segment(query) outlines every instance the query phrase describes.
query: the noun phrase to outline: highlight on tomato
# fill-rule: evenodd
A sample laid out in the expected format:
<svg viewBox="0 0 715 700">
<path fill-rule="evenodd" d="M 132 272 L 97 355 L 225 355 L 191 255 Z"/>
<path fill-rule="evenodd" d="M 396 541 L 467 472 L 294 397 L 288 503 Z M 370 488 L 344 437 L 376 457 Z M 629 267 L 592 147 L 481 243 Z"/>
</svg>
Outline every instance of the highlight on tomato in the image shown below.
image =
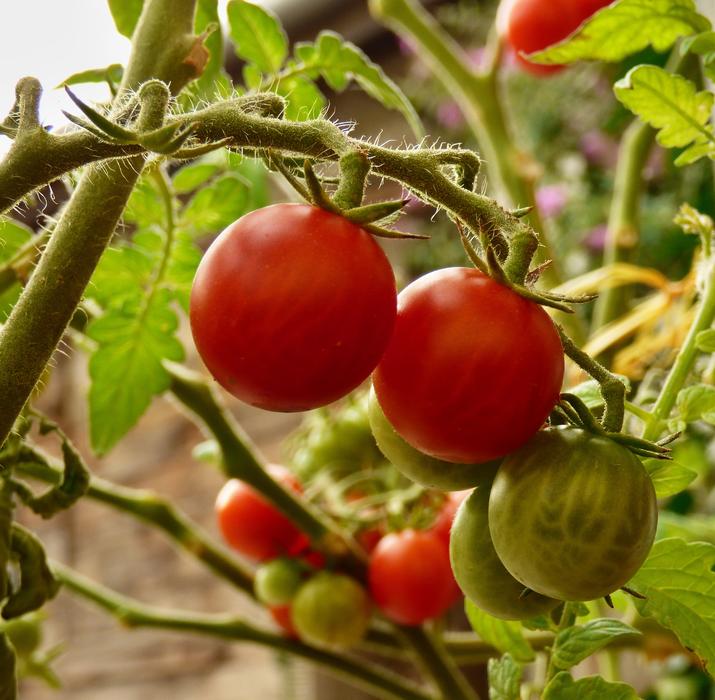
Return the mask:
<svg viewBox="0 0 715 700">
<path fill-rule="evenodd" d="M 563 352 L 557 329 L 543 308 L 475 269 L 455 267 L 433 271 L 406 287 L 398 296 L 398 311 L 395 329 L 387 349 L 373 375 L 373 385 L 381 408 L 396 432 L 414 448 L 439 459 L 458 463 L 481 463 L 496 459 L 519 448 L 541 427 L 558 400 L 564 372 Z"/>
<path fill-rule="evenodd" d="M 191 328 L 198 352 L 214 378 L 233 395 L 251 405 L 274 411 L 301 411 L 327 404 L 349 393 L 368 377 L 383 353 L 395 324 L 396 292 L 394 275 L 388 259 L 373 237 L 359 226 L 338 215 L 310 205 L 282 203 L 250 212 L 225 229 L 208 249 L 196 273 L 191 293 L 190 312 Z"/>
</svg>

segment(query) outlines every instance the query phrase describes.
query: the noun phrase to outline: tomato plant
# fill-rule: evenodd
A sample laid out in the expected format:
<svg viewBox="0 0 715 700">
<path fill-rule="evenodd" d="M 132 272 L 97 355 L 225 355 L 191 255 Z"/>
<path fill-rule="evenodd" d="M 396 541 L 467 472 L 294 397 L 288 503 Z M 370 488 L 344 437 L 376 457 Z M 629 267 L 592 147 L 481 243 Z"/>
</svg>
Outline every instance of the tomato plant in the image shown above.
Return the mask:
<svg viewBox="0 0 715 700">
<path fill-rule="evenodd" d="M 542 307 L 524 298 L 473 268 L 448 268 L 428 274 L 414 282 L 400 293 L 394 334 L 373 376 L 375 392 L 386 417 L 400 435 L 415 448 L 437 458 L 454 462 L 487 462 L 517 449 L 539 429 L 558 399 L 564 371 L 562 347 L 554 325 Z"/>
<path fill-rule="evenodd" d="M 194 340 L 205 364 L 219 383 L 240 399 L 255 406 L 278 411 L 298 411 L 325 405 L 347 394 L 369 375 L 382 355 L 393 328 L 395 315 L 395 281 L 389 261 L 371 235 L 346 219 L 313 206 L 293 204 L 279 204 L 251 212 L 232 224 L 215 240 L 201 262 L 192 287 L 190 316 Z"/>
<path fill-rule="evenodd" d="M 417 625 L 442 615 L 454 600 L 453 579 L 446 548 L 440 538 L 433 533 L 409 529 L 386 535 L 372 552 L 369 564 L 368 575 L 370 592 L 376 604 L 388 618 L 402 624 Z"/>
<path fill-rule="evenodd" d="M 270 614 L 274 621 L 288 637 L 297 638 L 298 634 L 293 624 L 292 617 L 292 606 L 288 604 L 284 605 L 270 606 L 268 609 Z"/>
<path fill-rule="evenodd" d="M 641 461 L 625 447 L 605 438 L 578 429 L 548 429 L 539 433 L 524 447 L 504 460 L 494 481 L 489 501 L 489 528 L 497 554 L 511 575 L 526 586 L 542 594 L 562 600 L 583 601 L 605 596 L 625 585 L 643 563 L 653 543 L 657 521 L 657 504 L 653 484 Z"/>
<path fill-rule="evenodd" d="M 251 487 L 239 480 L 233 478 L 224 485 L 217 497 L 216 504 L 216 512 L 219 528 L 225 540 L 235 549 L 243 555 L 255 561 L 264 561 L 302 549 L 305 543 L 305 537 L 295 525 L 273 505 Z M 291 473 L 284 467 L 272 464 L 269 472 L 286 486 L 296 492 L 300 492 L 300 486 Z"/>
<path fill-rule="evenodd" d="M 370 617 L 370 601 L 363 587 L 350 576 L 325 571 L 317 574 L 301 587 L 292 603 L 292 623 L 300 638 L 320 646 L 337 647 L 350 647 L 359 642 L 366 632 Z"/>
<path fill-rule="evenodd" d="M 256 596 L 259 601 L 270 607 L 283 606 L 289 604 L 301 586 L 304 570 L 300 563 L 293 559 L 285 558 L 279 558 L 265 564 L 256 571 L 254 584 Z"/>
</svg>

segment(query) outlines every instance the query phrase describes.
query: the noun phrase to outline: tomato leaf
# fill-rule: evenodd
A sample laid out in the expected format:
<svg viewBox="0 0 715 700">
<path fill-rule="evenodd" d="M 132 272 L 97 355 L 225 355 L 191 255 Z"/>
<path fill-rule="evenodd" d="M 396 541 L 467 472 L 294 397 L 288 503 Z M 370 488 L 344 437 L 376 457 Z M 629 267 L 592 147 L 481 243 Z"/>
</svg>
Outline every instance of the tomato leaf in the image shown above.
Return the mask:
<svg viewBox="0 0 715 700">
<path fill-rule="evenodd" d="M 522 666 L 513 659 L 509 653 L 502 655 L 501 659 L 490 659 L 488 663 L 489 696 L 490 700 L 519 700 L 520 694 L 520 685 L 523 671 Z"/>
<path fill-rule="evenodd" d="M 327 102 L 322 93 L 312 80 L 302 77 L 293 77 L 280 80 L 276 88 L 277 93 L 285 97 L 287 101 L 285 115 L 287 119 L 298 121 L 307 120 L 319 117 Z"/>
<path fill-rule="evenodd" d="M 516 661 L 529 662 L 535 658 L 533 650 L 524 636 L 521 626 L 518 622 L 508 622 L 491 616 L 480 609 L 468 598 L 465 603 L 465 609 L 469 622 L 473 629 L 486 643 L 490 644 L 503 653 L 510 653 Z"/>
<path fill-rule="evenodd" d="M 570 389 L 569 392 L 579 397 L 586 405 L 590 409 L 598 408 L 604 405 L 604 400 L 600 388 L 600 384 L 595 380 L 587 380 Z M 627 395 L 631 390 L 631 386 L 630 381 L 625 375 L 616 375 L 619 379 L 623 381 L 626 387 Z"/>
<path fill-rule="evenodd" d="M 695 384 L 684 389 L 677 395 L 676 405 L 679 412 L 679 418 L 686 423 L 690 423 L 700 419 L 706 420 L 711 423 L 715 422 L 715 387 L 703 384 Z"/>
<path fill-rule="evenodd" d="M 184 194 L 192 192 L 209 181 L 215 175 L 219 172 L 219 165 L 212 163 L 206 163 L 196 162 L 185 166 L 176 171 L 172 179 L 172 183 L 174 191 L 179 194 Z"/>
<path fill-rule="evenodd" d="M 191 235 L 184 231 L 175 231 L 171 253 L 168 261 L 164 283 L 172 292 L 175 298 L 188 314 L 191 288 L 195 274 L 202 257 L 201 252 L 194 243 Z"/>
<path fill-rule="evenodd" d="M 9 217 L 0 217 L 0 262 L 9 261 L 21 247 L 31 239 L 33 232 L 29 227 Z M 4 320 L 9 313 L 19 297 L 21 290 L 20 283 L 14 283 L 10 287 L 0 294 L 0 321 Z"/>
<path fill-rule="evenodd" d="M 547 49 L 527 56 L 531 61 L 547 64 L 562 64 L 582 60 L 597 60 L 617 62 L 650 46 L 660 53 L 668 50 L 678 38 L 709 30 L 711 26 L 709 21 L 697 12 L 694 0 L 621 0 L 600 10 L 567 39 Z"/>
<path fill-rule="evenodd" d="M 89 395 L 90 431 L 92 447 L 97 454 L 104 454 L 134 425 L 149 405 L 154 396 L 168 389 L 171 379 L 161 363 L 166 359 L 177 361 L 183 360 L 183 348 L 174 335 L 178 326 L 176 314 L 170 307 L 171 296 L 168 290 L 160 290 L 148 301 L 143 298 L 110 310 L 89 324 L 86 332 L 99 346 L 90 358 L 89 369 L 91 384 Z"/>
<path fill-rule="evenodd" d="M 285 33 L 277 17 L 271 12 L 265 8 L 244 0 L 230 0 L 227 10 L 231 37 L 233 41 L 236 54 L 256 66 L 262 72 L 266 74 L 273 74 L 278 72 L 286 58 L 288 49 L 288 41 Z"/>
<path fill-rule="evenodd" d="M 656 140 L 663 146 L 670 148 L 687 146 L 694 144 L 700 155 L 707 155 L 711 149 L 711 144 L 715 143 L 715 136 L 709 121 L 715 97 L 707 91 L 697 91 L 695 84 L 681 76 L 672 74 L 659 67 L 643 65 L 634 68 L 614 86 L 615 94 L 621 103 L 657 130 Z M 686 157 L 687 162 L 691 162 L 692 158 Z"/>
<path fill-rule="evenodd" d="M 108 0 L 108 4 L 117 29 L 119 33 L 127 37 L 131 38 L 143 7 L 143 0 Z"/>
<path fill-rule="evenodd" d="M 644 596 L 646 600 L 635 600 L 635 604 L 642 615 L 655 618 L 660 624 L 674 632 L 683 645 L 694 650 L 706 666 L 715 661 L 715 608 L 713 601 L 715 594 L 715 545 L 703 542 L 687 543 L 680 539 L 666 539 L 656 542 L 644 565 L 628 585 Z"/>
<path fill-rule="evenodd" d="M 709 516 L 692 514 L 685 516 L 668 511 L 660 512 L 656 539 L 678 538 L 690 542 L 708 542 L 715 545 L 715 516 Z"/>
<path fill-rule="evenodd" d="M 638 696 L 632 687 L 624 683 L 611 683 L 597 676 L 591 676 L 574 681 L 568 672 L 559 672 L 547 685 L 542 696 L 542 700 L 638 700 Z"/>
<path fill-rule="evenodd" d="M 90 69 L 72 74 L 58 85 L 58 87 L 80 84 L 106 82 L 116 84 L 121 81 L 123 74 L 123 66 L 120 64 L 112 64 L 104 68 Z"/>
<path fill-rule="evenodd" d="M 678 463 L 673 461 L 653 460 L 644 460 L 644 464 L 650 475 L 654 486 L 657 498 L 665 498 L 679 493 L 689 485 L 698 476 L 697 472 L 687 468 Z"/>
<path fill-rule="evenodd" d="M 715 329 L 707 329 L 709 330 L 700 331 L 696 337 L 696 346 L 701 352 L 708 353 L 715 353 Z"/>
<path fill-rule="evenodd" d="M 555 640 L 552 655 L 552 661 L 557 668 L 567 670 L 579 663 L 586 658 L 615 640 L 621 637 L 641 634 L 638 630 L 616 619 L 606 618 L 600 618 L 587 622 L 583 625 L 573 626 L 565 629 L 558 634 Z"/>
<path fill-rule="evenodd" d="M 408 122 L 415 135 L 419 138 L 424 132 L 421 122 L 413 106 L 395 83 L 356 46 L 331 31 L 322 31 L 314 43 L 297 43 L 295 52 L 302 69 L 311 72 L 315 75 L 320 74 L 332 89 L 342 91 L 347 87 L 351 80 L 355 80 L 366 93 L 388 108 L 400 111 Z"/>
</svg>

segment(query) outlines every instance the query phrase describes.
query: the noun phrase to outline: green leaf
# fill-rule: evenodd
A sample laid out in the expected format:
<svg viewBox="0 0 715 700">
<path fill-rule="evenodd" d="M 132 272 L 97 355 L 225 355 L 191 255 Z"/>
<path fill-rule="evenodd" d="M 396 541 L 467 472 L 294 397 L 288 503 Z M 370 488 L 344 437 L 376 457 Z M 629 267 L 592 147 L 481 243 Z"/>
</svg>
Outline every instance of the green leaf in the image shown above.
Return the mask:
<svg viewBox="0 0 715 700">
<path fill-rule="evenodd" d="M 166 270 L 165 283 L 171 290 L 175 298 L 188 314 L 191 289 L 196 271 L 202 256 L 201 251 L 194 243 L 191 235 L 183 231 L 175 231 L 174 240 L 170 258 Z"/>
<path fill-rule="evenodd" d="M 149 227 L 153 225 L 164 226 L 166 218 L 165 206 L 162 197 L 150 177 L 145 176 L 140 179 L 131 194 L 124 212 L 124 220 L 140 227 Z"/>
<path fill-rule="evenodd" d="M 703 384 L 696 384 L 685 388 L 679 392 L 676 401 L 676 405 L 680 415 L 681 420 L 687 423 L 693 422 L 702 418 L 711 423 L 715 418 L 715 387 Z"/>
<path fill-rule="evenodd" d="M 117 29 L 122 35 L 131 38 L 143 7 L 143 0 L 108 0 L 108 4 Z"/>
<path fill-rule="evenodd" d="M 706 31 L 699 34 L 684 39 L 680 47 L 681 55 L 690 52 L 701 56 L 705 56 L 715 52 L 715 32 L 711 31 Z"/>
<path fill-rule="evenodd" d="M 542 696 L 542 700 L 638 700 L 638 696 L 632 687 L 624 683 L 611 683 L 597 676 L 586 677 L 575 682 L 568 672 L 559 672 L 547 685 Z"/>
<path fill-rule="evenodd" d="M 642 615 L 655 618 L 661 625 L 673 631 L 684 646 L 691 649 L 702 659 L 704 664 L 711 667 L 715 656 L 715 578 L 715 545 L 703 542 L 687 543 L 680 539 L 664 539 L 655 543 L 647 560 L 628 585 L 644 596 L 645 600 L 635 600 L 635 604 Z"/>
<path fill-rule="evenodd" d="M 715 329 L 707 329 L 709 330 L 700 331 L 696 337 L 696 347 L 702 352 L 707 353 L 711 353 L 715 352 Z"/>
<path fill-rule="evenodd" d="M 234 43 L 236 54 L 240 57 L 254 64 L 265 74 L 273 74 L 279 71 L 287 55 L 288 47 L 287 37 L 276 16 L 267 9 L 243 0 L 230 0 L 227 10 L 231 37 Z"/>
<path fill-rule="evenodd" d="M 520 686 L 523 670 L 521 666 L 512 658 L 510 654 L 504 654 L 501 659 L 489 659 L 488 664 L 489 696 L 489 700 L 519 700 L 520 696 Z"/>
<path fill-rule="evenodd" d="M 607 618 L 601 618 L 564 629 L 557 635 L 552 652 L 552 661 L 557 668 L 564 670 L 569 669 L 616 639 L 626 636 L 640 635 L 639 631 L 617 619 Z"/>
<path fill-rule="evenodd" d="M 706 516 L 694 514 L 685 516 L 668 511 L 662 511 L 659 516 L 656 539 L 678 538 L 690 542 L 708 542 L 715 545 L 715 516 Z"/>
<path fill-rule="evenodd" d="M 217 0 L 198 0 L 194 25 L 194 29 L 197 35 L 207 34 L 203 44 L 209 52 L 209 59 L 200 77 L 191 83 L 191 93 L 193 98 L 215 98 L 217 81 L 223 77 L 224 53 L 223 36 L 220 26 Z"/>
<path fill-rule="evenodd" d="M 145 299 L 109 311 L 89 324 L 86 332 L 99 346 L 90 358 L 89 369 L 91 381 L 89 405 L 92 448 L 98 454 L 104 454 L 135 424 L 149 405 L 154 396 L 168 389 L 171 379 L 161 363 L 166 359 L 177 361 L 183 360 L 183 348 L 174 335 L 178 325 L 176 314 L 169 306 L 171 298 L 168 290 L 159 290 L 147 304 Z"/>
<path fill-rule="evenodd" d="M 173 177 L 172 182 L 174 191 L 179 194 L 185 194 L 193 191 L 211 179 L 219 170 L 219 165 L 212 163 L 206 163 L 196 162 L 178 169 Z"/>
<path fill-rule="evenodd" d="M 621 0 L 594 14 L 579 30 L 563 41 L 543 51 L 529 55 L 529 60 L 549 64 L 562 64 L 582 60 L 597 60 L 617 62 L 650 46 L 660 53 L 668 50 L 678 38 L 709 30 L 710 22 L 696 11 L 694 0 Z"/>
<path fill-rule="evenodd" d="M 415 135 L 420 138 L 424 132 L 422 125 L 413 106 L 395 83 L 357 47 L 331 31 L 323 31 L 319 35 L 314 44 L 297 44 L 295 52 L 305 69 L 319 72 L 332 89 L 340 91 L 345 89 L 351 80 L 355 80 L 366 93 L 388 108 L 400 111 L 408 122 Z"/>
<path fill-rule="evenodd" d="M 657 498 L 665 498 L 679 493 L 697 478 L 698 474 L 694 471 L 685 467 L 674 461 L 669 461 L 650 459 L 646 459 L 644 464 L 653 482 Z"/>
<path fill-rule="evenodd" d="M 113 85 L 120 83 L 123 75 L 123 66 L 120 64 L 112 64 L 104 68 L 91 69 L 75 73 L 71 75 L 56 87 L 61 87 L 79 84 L 108 82 Z"/>
<path fill-rule="evenodd" d="M 709 121 L 715 97 L 707 91 L 697 92 L 695 84 L 681 76 L 672 74 L 659 67 L 643 65 L 634 68 L 614 86 L 614 90 L 617 97 L 626 107 L 657 130 L 657 141 L 665 147 L 684 147 L 694 142 L 697 144 L 715 140 Z"/>
<path fill-rule="evenodd" d="M 295 77 L 280 80 L 275 91 L 286 98 L 287 102 L 285 118 L 296 121 L 301 121 L 318 118 L 328 103 L 322 93 L 310 79 L 302 77 Z"/>
<path fill-rule="evenodd" d="M 24 244 L 28 242 L 33 235 L 32 229 L 20 222 L 9 217 L 0 217 L 0 261 L 4 262 L 10 259 Z"/>
<path fill-rule="evenodd" d="M 516 661 L 529 662 L 535 658 L 533 650 L 524 636 L 521 626 L 518 622 L 509 622 L 492 617 L 480 609 L 468 598 L 465 602 L 465 610 L 471 626 L 481 639 L 503 653 L 510 653 Z"/>
</svg>

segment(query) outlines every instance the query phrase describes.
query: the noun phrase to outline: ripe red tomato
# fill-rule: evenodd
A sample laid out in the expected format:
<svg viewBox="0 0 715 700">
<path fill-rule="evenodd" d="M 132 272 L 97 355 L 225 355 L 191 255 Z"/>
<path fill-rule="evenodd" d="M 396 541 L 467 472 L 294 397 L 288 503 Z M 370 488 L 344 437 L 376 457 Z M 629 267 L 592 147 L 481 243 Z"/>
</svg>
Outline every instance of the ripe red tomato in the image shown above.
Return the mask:
<svg viewBox="0 0 715 700">
<path fill-rule="evenodd" d="M 381 357 L 393 329 L 396 310 L 395 278 L 386 255 L 368 232 L 344 218 L 307 204 L 278 204 L 248 213 L 230 226 L 211 244 L 198 269 L 191 292 L 190 320 L 196 346 L 210 373 L 232 394 L 250 404 L 274 411 L 298 411 L 325 405 L 345 395 L 366 379 Z"/>
<path fill-rule="evenodd" d="M 216 503 L 216 510 L 219 527 L 226 541 L 241 554 L 254 561 L 264 561 L 295 552 L 304 546 L 306 538 L 285 515 L 247 484 L 237 479 L 230 479 L 219 492 Z M 300 492 L 300 486 L 293 475 L 284 467 L 272 465 L 268 468 L 272 476 L 296 492 Z"/>
<path fill-rule="evenodd" d="M 485 462 L 512 452 L 526 442 L 542 425 L 559 398 L 565 364 L 560 339 L 552 321 L 540 305 L 523 298 L 475 269 L 447 268 L 428 274 L 409 285 L 399 295 L 397 320 L 391 341 L 373 376 L 373 383 L 379 403 L 392 426 L 407 442 L 420 451 L 450 462 L 474 463 Z"/>
<path fill-rule="evenodd" d="M 283 631 L 287 637 L 293 638 L 297 638 L 298 635 L 292 621 L 292 606 L 289 604 L 286 605 L 272 606 L 268 608 L 269 612 L 276 623 Z"/>
<path fill-rule="evenodd" d="M 442 615 L 454 601 L 454 581 L 449 561 L 448 550 L 438 536 L 430 532 L 409 529 L 395 533 L 391 533 L 382 538 L 371 555 L 368 570 L 368 580 L 372 598 L 385 615 L 392 620 L 401 624 L 417 625 Z"/>
<path fill-rule="evenodd" d="M 509 45 L 515 52 L 520 65 L 529 72 L 538 75 L 547 75 L 561 70 L 564 66 L 554 65 L 542 65 L 533 63 L 524 58 L 521 54 L 527 54 L 544 49 L 563 40 L 574 31 L 587 19 L 598 10 L 610 4 L 611 0 L 507 0 L 500 7 L 500 25 Z"/>
</svg>

